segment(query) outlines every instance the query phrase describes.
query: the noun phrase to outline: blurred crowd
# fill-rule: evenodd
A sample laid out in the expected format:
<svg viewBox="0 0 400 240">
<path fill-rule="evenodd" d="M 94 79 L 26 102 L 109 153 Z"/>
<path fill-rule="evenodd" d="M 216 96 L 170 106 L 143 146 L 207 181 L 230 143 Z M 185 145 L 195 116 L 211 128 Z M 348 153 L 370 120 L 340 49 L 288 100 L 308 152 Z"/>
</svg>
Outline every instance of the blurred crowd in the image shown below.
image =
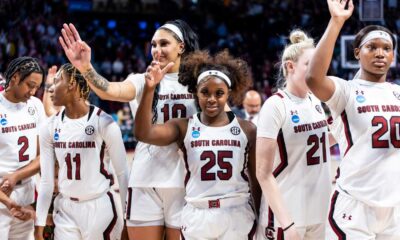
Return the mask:
<svg viewBox="0 0 400 240">
<path fill-rule="evenodd" d="M 76 25 L 84 40 L 89 44 L 92 50 L 92 61 L 96 69 L 110 81 L 121 81 L 130 73 L 144 71 L 151 60 L 150 51 L 150 41 L 153 33 L 164 21 L 181 18 L 188 22 L 199 34 L 201 48 L 205 48 L 212 52 L 227 48 L 233 54 L 246 60 L 252 68 L 254 81 L 254 89 L 259 92 L 264 100 L 271 96 L 277 78 L 278 60 L 282 50 L 288 40 L 288 33 L 295 28 L 300 28 L 310 33 L 317 41 L 322 34 L 329 17 L 326 1 L 316 0 L 305 1 L 289 0 L 220 0 L 216 1 L 210 0 L 121 0 L 117 1 L 103 0 L 5 0 L 0 3 L 0 74 L 4 71 L 8 63 L 14 58 L 25 55 L 39 58 L 45 68 L 65 63 L 66 59 L 57 39 L 63 22 L 71 22 Z M 133 122 L 129 112 L 129 106 L 119 103 L 99 100 L 95 95 L 91 95 L 90 101 L 112 114 L 120 124 L 127 144 L 133 141 L 132 130 Z M 384 20 L 376 23 L 387 27 L 397 35 L 400 31 L 400 4 L 395 0 L 385 0 Z M 338 43 L 329 73 L 352 80 L 356 69 L 342 69 L 340 62 L 340 46 Z M 365 25 L 375 22 L 360 22 L 356 11 L 352 19 L 347 23 L 341 34 L 353 34 Z M 400 63 L 389 72 L 388 80 L 400 84 Z"/>
</svg>

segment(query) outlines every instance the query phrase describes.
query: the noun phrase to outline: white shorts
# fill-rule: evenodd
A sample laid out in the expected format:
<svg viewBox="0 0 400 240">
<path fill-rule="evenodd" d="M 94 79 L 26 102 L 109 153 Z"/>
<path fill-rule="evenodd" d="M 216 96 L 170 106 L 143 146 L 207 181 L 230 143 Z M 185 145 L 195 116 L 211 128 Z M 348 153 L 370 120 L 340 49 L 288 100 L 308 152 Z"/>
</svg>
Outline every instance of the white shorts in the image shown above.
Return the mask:
<svg viewBox="0 0 400 240">
<path fill-rule="evenodd" d="M 182 221 L 181 234 L 182 240 L 200 240 L 207 239 L 230 240 L 234 240 L 253 239 L 256 229 L 255 215 L 250 205 L 247 203 L 229 207 L 223 207 L 223 201 L 221 204 L 221 208 L 199 208 L 188 203 L 184 208 L 182 212 Z"/>
<path fill-rule="evenodd" d="M 181 224 L 180 217 L 181 219 L 181 212 L 185 203 L 184 197 L 185 195 L 185 188 L 130 188 L 128 190 L 127 198 L 126 223 L 128 227 L 151 226 L 157 226 L 164 225 L 171 228 L 180 228 Z"/>
<path fill-rule="evenodd" d="M 256 239 L 259 240 L 281 240 L 285 239 L 283 230 L 278 223 L 275 222 L 276 220 L 273 213 L 271 209 L 267 207 L 268 210 L 259 213 L 263 215 L 259 217 L 259 223 L 257 228 Z M 305 226 L 295 226 L 297 231 L 303 240 L 323 240 L 325 237 L 326 222 L 322 223 Z"/>
<path fill-rule="evenodd" d="M 53 218 L 55 226 L 54 235 L 56 240 L 74 239 L 78 240 L 82 239 L 86 240 L 101 239 L 106 239 L 115 240 L 120 238 L 123 227 L 123 219 L 122 210 L 119 204 L 114 203 L 118 198 L 114 197 L 114 193 L 108 192 L 97 198 L 90 200 L 79 202 L 63 196 L 59 195 L 55 198 L 54 205 Z"/>
<path fill-rule="evenodd" d="M 0 203 L 0 239 L 27 240 L 33 239 L 34 225 L 34 220 L 26 221 L 22 221 L 17 219 L 12 216 L 6 206 Z M 16 185 L 10 197 L 13 200 L 18 204 L 22 206 L 28 206 L 34 202 L 34 186 L 33 181 L 29 181 L 21 185 Z"/>
<path fill-rule="evenodd" d="M 384 207 L 371 207 L 364 203 L 353 198 L 345 193 L 335 191 L 332 196 L 330 209 L 328 219 L 327 235 L 326 239 L 329 240 L 345 239 L 356 240 L 400 240 L 400 207 L 382 208 Z"/>
</svg>

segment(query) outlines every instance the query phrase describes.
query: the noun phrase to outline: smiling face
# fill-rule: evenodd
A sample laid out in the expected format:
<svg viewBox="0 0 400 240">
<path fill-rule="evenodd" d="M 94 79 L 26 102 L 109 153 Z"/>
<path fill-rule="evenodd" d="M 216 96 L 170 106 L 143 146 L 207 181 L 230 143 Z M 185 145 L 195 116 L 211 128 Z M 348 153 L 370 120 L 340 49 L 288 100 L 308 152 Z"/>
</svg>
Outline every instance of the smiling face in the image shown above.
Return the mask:
<svg viewBox="0 0 400 240">
<path fill-rule="evenodd" d="M 151 53 L 154 60 L 158 60 L 160 63 L 162 69 L 170 62 L 174 62 L 175 64 L 171 71 L 172 72 L 176 72 L 179 68 L 181 54 L 183 53 L 184 49 L 184 45 L 182 42 L 178 42 L 171 32 L 167 30 L 163 29 L 158 29 L 155 33 L 151 41 Z"/>
<path fill-rule="evenodd" d="M 361 48 L 355 48 L 355 56 L 360 62 L 362 70 L 366 74 L 367 78 L 372 75 L 374 76 L 385 75 L 390 67 L 394 57 L 394 51 L 393 46 L 391 42 L 385 39 L 380 38 L 376 38 L 366 42 Z"/>
<path fill-rule="evenodd" d="M 211 118 L 215 117 L 224 112 L 224 108 L 228 100 L 229 96 L 229 89 L 226 83 L 221 79 L 217 77 L 211 76 L 204 79 L 198 84 L 197 89 L 197 95 L 200 107 L 202 111 L 206 116 Z"/>
<path fill-rule="evenodd" d="M 7 90 L 11 95 L 12 93 L 12 101 L 17 102 L 26 102 L 31 96 L 35 95 L 35 94 L 37 90 L 40 86 L 42 82 L 43 75 L 42 74 L 33 72 L 24 79 L 21 81 L 19 73 L 14 74 L 11 79 L 9 86 Z"/>
</svg>

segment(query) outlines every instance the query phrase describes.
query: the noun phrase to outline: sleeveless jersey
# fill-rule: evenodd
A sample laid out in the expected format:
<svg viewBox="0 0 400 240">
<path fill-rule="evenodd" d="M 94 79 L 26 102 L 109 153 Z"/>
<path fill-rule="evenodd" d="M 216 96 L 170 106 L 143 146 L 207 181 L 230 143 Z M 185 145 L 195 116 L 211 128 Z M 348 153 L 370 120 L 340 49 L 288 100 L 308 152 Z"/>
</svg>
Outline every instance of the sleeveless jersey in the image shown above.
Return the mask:
<svg viewBox="0 0 400 240">
<path fill-rule="evenodd" d="M 248 151 L 248 140 L 246 135 L 241 128 L 235 116 L 229 125 L 221 127 L 212 127 L 202 124 L 199 119 L 199 114 L 195 114 L 188 122 L 187 132 L 184 139 L 184 160 L 187 173 L 185 178 L 186 192 L 186 202 L 192 202 L 216 199 L 236 197 L 249 197 L 249 186 L 247 173 Z"/>
<path fill-rule="evenodd" d="M 77 119 L 69 119 L 65 114 L 65 110 L 63 110 L 51 118 L 46 132 L 41 137 L 45 138 L 53 144 L 55 158 L 57 159 L 59 167 L 58 184 L 59 192 L 67 197 L 82 199 L 90 199 L 108 191 L 113 182 L 112 176 L 109 172 L 110 164 L 108 159 L 104 159 L 105 146 L 104 142 L 107 126 L 111 124 L 117 124 L 113 120 L 111 116 L 103 112 L 98 107 L 90 106 L 90 110 L 88 114 L 81 118 Z M 44 156 L 42 157 L 50 158 L 54 156 Z M 116 138 L 115 142 L 119 141 Z"/>
<path fill-rule="evenodd" d="M 136 148 L 130 176 L 129 187 L 161 187 L 165 188 L 184 187 L 183 181 L 185 172 L 181 155 L 180 156 L 178 145 L 174 143 L 167 146 L 156 146 L 138 142 Z M 193 94 L 187 92 L 187 88 L 179 83 L 177 73 L 166 74 L 160 83 L 159 93 L 157 105 L 157 123 L 164 123 L 172 118 L 184 118 L 192 116 L 197 110 Z M 140 103 L 145 83 L 144 74 L 136 74 L 128 76 L 128 80 L 136 87 L 136 100 Z"/>
<path fill-rule="evenodd" d="M 339 144 L 342 158 L 337 185 L 348 194 L 361 201 L 371 206 L 384 207 L 400 206 L 400 188 L 395 184 L 400 183 L 400 86 L 386 82 L 382 83 L 376 83 L 359 79 L 348 81 L 332 77 L 336 87 L 334 94 L 327 102 L 331 110 L 334 121 L 333 131 Z"/>
<path fill-rule="evenodd" d="M 42 102 L 37 97 L 31 97 L 27 102 L 13 103 L 7 100 L 1 92 L 0 95 L 0 126 L 1 130 L 0 135 L 0 177 L 13 172 L 22 167 L 28 164 L 37 157 L 38 138 L 40 126 L 46 119 Z"/>
<path fill-rule="evenodd" d="M 258 124 L 257 137 L 264 137 L 278 140 L 277 141 L 278 146 L 275 155 L 273 173 L 277 181 L 287 207 L 297 226 L 306 226 L 321 223 L 325 221 L 328 208 L 329 198 L 331 192 L 330 171 L 330 152 L 328 132 L 328 124 L 325 117 L 325 113 L 319 100 L 313 94 L 308 94 L 306 98 L 299 98 L 286 91 L 280 90 L 266 101 L 261 110 Z M 262 212 L 268 211 L 265 200 L 262 200 Z M 269 219 L 269 223 L 274 220 L 272 212 L 270 210 Z"/>
</svg>

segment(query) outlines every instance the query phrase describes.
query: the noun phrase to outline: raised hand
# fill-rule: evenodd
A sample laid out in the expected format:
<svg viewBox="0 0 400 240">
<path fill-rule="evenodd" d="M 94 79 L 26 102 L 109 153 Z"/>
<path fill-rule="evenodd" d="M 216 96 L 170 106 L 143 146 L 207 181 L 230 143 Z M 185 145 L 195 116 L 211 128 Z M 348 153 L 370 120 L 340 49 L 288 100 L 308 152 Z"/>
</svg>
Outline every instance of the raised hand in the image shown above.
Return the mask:
<svg viewBox="0 0 400 240">
<path fill-rule="evenodd" d="M 351 0 L 327 0 L 327 1 L 329 8 L 330 13 L 332 18 L 336 20 L 344 22 L 345 21 L 352 15 L 354 8 L 353 1 Z M 347 4 L 347 8 L 346 10 L 346 6 Z"/>
<path fill-rule="evenodd" d="M 157 59 L 152 61 L 152 63 L 148 67 L 145 74 L 146 86 L 151 88 L 155 88 L 158 83 L 160 83 L 160 82 L 166 73 L 173 67 L 174 63 L 172 62 L 168 63 L 162 70 L 160 64 L 157 57 Z"/>
<path fill-rule="evenodd" d="M 74 25 L 70 23 L 71 24 L 63 24 L 63 29 L 61 30 L 62 36 L 59 37 L 59 41 L 64 50 L 65 53 L 68 59 L 71 63 L 73 65 L 82 73 L 86 72 L 92 68 L 91 62 L 91 50 L 89 46 L 85 42 L 81 40 L 80 36 Z"/>
</svg>

